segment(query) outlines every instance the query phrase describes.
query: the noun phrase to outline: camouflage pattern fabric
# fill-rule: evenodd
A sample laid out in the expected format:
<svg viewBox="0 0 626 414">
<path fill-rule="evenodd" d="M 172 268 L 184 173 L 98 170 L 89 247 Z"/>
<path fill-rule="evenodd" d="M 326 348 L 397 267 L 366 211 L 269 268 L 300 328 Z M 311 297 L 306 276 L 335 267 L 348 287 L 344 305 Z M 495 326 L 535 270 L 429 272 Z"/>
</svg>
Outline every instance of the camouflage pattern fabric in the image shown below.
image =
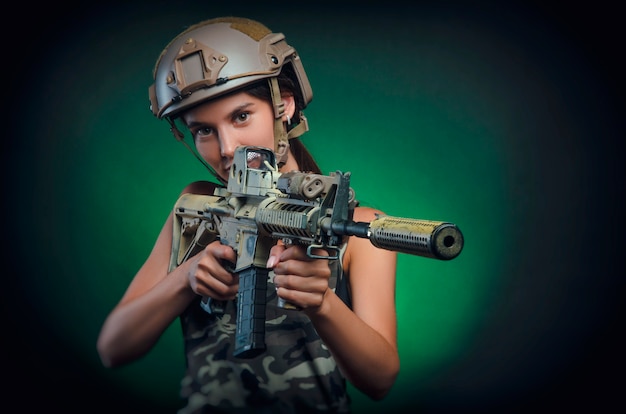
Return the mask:
<svg viewBox="0 0 626 414">
<path fill-rule="evenodd" d="M 275 287 L 271 280 L 274 274 L 270 273 L 267 290 L 265 352 L 254 358 L 245 359 L 233 357 L 235 338 L 237 306 L 233 300 L 228 302 L 222 315 L 209 314 L 200 307 L 200 297 L 189 306 L 180 318 L 184 337 L 187 362 L 186 374 L 181 383 L 181 397 L 188 401 L 186 406 L 178 414 L 221 413 L 350 413 L 350 399 L 346 389 L 346 381 L 330 353 L 316 332 L 312 323 L 303 312 L 278 308 Z M 348 286 L 341 264 L 345 247 L 339 260 L 328 261 L 333 273 L 330 285 L 350 305 Z"/>
</svg>

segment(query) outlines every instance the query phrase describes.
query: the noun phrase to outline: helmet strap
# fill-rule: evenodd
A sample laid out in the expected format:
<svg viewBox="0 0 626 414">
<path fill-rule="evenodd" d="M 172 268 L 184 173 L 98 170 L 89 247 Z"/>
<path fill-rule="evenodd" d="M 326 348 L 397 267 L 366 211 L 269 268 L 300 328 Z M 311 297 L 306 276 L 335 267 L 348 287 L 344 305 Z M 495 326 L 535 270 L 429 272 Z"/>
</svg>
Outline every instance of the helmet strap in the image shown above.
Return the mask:
<svg viewBox="0 0 626 414">
<path fill-rule="evenodd" d="M 287 133 L 284 125 L 283 124 L 282 118 L 285 112 L 285 108 L 283 103 L 277 78 L 273 77 L 269 79 L 269 83 L 275 119 L 274 124 L 274 149 L 277 165 L 280 168 L 287 162 L 289 146 Z"/>
<path fill-rule="evenodd" d="M 290 139 L 298 137 L 302 135 L 309 130 L 307 118 L 305 116 L 302 111 L 300 111 L 299 116 L 299 123 L 291 129 L 289 131 L 287 135 L 288 139 Z"/>
<path fill-rule="evenodd" d="M 301 111 L 299 113 L 299 123 L 288 131 L 284 124 L 282 119 L 285 112 L 285 108 L 283 103 L 277 78 L 272 76 L 269 80 L 270 88 L 275 120 L 274 123 L 274 151 L 278 168 L 280 168 L 287 162 L 290 145 L 288 141 L 303 134 L 309 130 L 307 119 Z"/>
<path fill-rule="evenodd" d="M 225 186 L 227 183 L 224 179 L 219 176 L 216 172 L 185 140 L 185 136 L 177 127 L 174 121 L 170 118 L 166 118 L 166 119 L 170 125 L 170 130 L 176 139 L 176 140 L 180 142 L 199 160 L 218 181 L 220 183 Z"/>
</svg>

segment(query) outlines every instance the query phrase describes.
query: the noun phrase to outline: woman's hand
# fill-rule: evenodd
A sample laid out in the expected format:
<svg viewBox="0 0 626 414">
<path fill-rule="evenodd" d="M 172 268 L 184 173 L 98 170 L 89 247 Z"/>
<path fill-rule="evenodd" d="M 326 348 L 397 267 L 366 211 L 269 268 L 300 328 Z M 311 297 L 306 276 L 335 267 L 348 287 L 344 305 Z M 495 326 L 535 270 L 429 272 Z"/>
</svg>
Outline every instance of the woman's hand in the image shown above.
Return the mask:
<svg viewBox="0 0 626 414">
<path fill-rule="evenodd" d="M 187 269 L 187 276 L 191 289 L 197 294 L 203 296 L 207 296 L 217 300 L 230 300 L 235 298 L 237 293 L 239 281 L 238 275 L 232 273 L 228 270 L 229 264 L 236 262 L 236 252 L 229 246 L 221 244 L 218 240 L 209 244 L 206 248 L 191 259 Z"/>
<path fill-rule="evenodd" d="M 331 273 L 328 260 L 322 259 L 313 259 L 307 256 L 305 247 L 296 245 L 288 246 L 279 244 L 270 249 L 270 256 L 266 266 L 274 270 L 274 283 L 277 289 L 277 295 L 288 302 L 304 310 L 314 311 L 321 307 L 326 293 L 329 289 L 329 280 Z M 318 255 L 329 256 L 325 250 L 318 249 L 313 252 Z"/>
</svg>

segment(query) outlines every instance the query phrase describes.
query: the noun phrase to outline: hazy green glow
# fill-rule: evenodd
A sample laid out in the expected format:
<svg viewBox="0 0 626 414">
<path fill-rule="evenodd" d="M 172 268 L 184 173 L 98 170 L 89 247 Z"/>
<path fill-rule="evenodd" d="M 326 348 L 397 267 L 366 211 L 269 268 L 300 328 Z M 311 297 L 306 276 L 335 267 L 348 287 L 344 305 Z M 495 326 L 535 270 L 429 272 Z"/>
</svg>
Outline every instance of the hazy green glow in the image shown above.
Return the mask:
<svg viewBox="0 0 626 414">
<path fill-rule="evenodd" d="M 324 31 L 282 20 L 285 16 L 253 15 L 284 34 L 299 51 L 316 95 L 306 112 L 312 129 L 303 139 L 326 171 L 352 171 L 352 184 L 360 200 L 395 216 L 453 221 L 465 233 L 466 247 L 457 259 L 447 262 L 403 255 L 399 257 L 397 301 L 399 344 L 403 369 L 388 399 L 373 404 L 353 389 L 356 411 L 373 405 L 378 410 L 403 407 L 415 398 L 427 399 L 442 382 L 448 369 L 468 354 L 497 305 L 502 310 L 501 296 L 516 274 L 531 224 L 539 221 L 561 195 L 582 190 L 578 186 L 588 180 L 577 166 L 589 162 L 582 134 L 575 126 L 578 114 L 569 108 L 559 77 L 540 52 L 533 52 L 534 38 L 525 43 L 477 23 L 425 12 L 424 16 L 386 18 L 377 23 L 373 15 L 349 19 L 324 17 Z M 33 214 L 28 225 L 32 230 L 17 237 L 24 247 L 34 234 L 46 269 L 29 291 L 28 300 L 55 333 L 55 339 L 93 375 L 164 406 L 177 405 L 178 385 L 184 366 L 178 323 L 174 324 L 148 356 L 130 366 L 112 372 L 101 367 L 94 346 L 100 326 L 149 252 L 165 218 L 185 183 L 209 177 L 201 165 L 170 135 L 166 123 L 155 120 L 148 109 L 147 91 L 155 58 L 180 26 L 210 15 L 201 16 L 173 16 L 169 26 L 165 15 L 106 18 L 80 28 L 80 36 L 66 36 L 63 47 L 48 52 L 47 69 L 39 82 L 43 90 L 41 106 L 34 112 L 38 131 L 27 130 L 32 145 L 16 154 L 21 176 L 32 179 Z M 577 203 L 564 212 L 557 224 L 565 223 L 585 208 Z M 569 145 L 562 149 L 550 141 L 551 137 L 567 135 Z"/>
</svg>

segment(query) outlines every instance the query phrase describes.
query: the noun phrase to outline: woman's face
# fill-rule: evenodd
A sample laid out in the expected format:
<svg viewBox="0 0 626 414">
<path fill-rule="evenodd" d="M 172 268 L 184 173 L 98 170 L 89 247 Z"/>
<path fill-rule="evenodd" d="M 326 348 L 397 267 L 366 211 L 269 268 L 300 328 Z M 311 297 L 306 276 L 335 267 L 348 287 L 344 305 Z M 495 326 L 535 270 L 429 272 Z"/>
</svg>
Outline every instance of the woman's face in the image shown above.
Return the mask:
<svg viewBox="0 0 626 414">
<path fill-rule="evenodd" d="M 192 134 L 198 153 L 223 179 L 227 180 L 232 162 L 235 149 L 239 146 L 249 145 L 265 147 L 274 150 L 274 120 L 272 107 L 268 102 L 254 97 L 244 92 L 241 92 L 205 103 L 188 111 L 183 115 L 183 119 Z"/>
</svg>

